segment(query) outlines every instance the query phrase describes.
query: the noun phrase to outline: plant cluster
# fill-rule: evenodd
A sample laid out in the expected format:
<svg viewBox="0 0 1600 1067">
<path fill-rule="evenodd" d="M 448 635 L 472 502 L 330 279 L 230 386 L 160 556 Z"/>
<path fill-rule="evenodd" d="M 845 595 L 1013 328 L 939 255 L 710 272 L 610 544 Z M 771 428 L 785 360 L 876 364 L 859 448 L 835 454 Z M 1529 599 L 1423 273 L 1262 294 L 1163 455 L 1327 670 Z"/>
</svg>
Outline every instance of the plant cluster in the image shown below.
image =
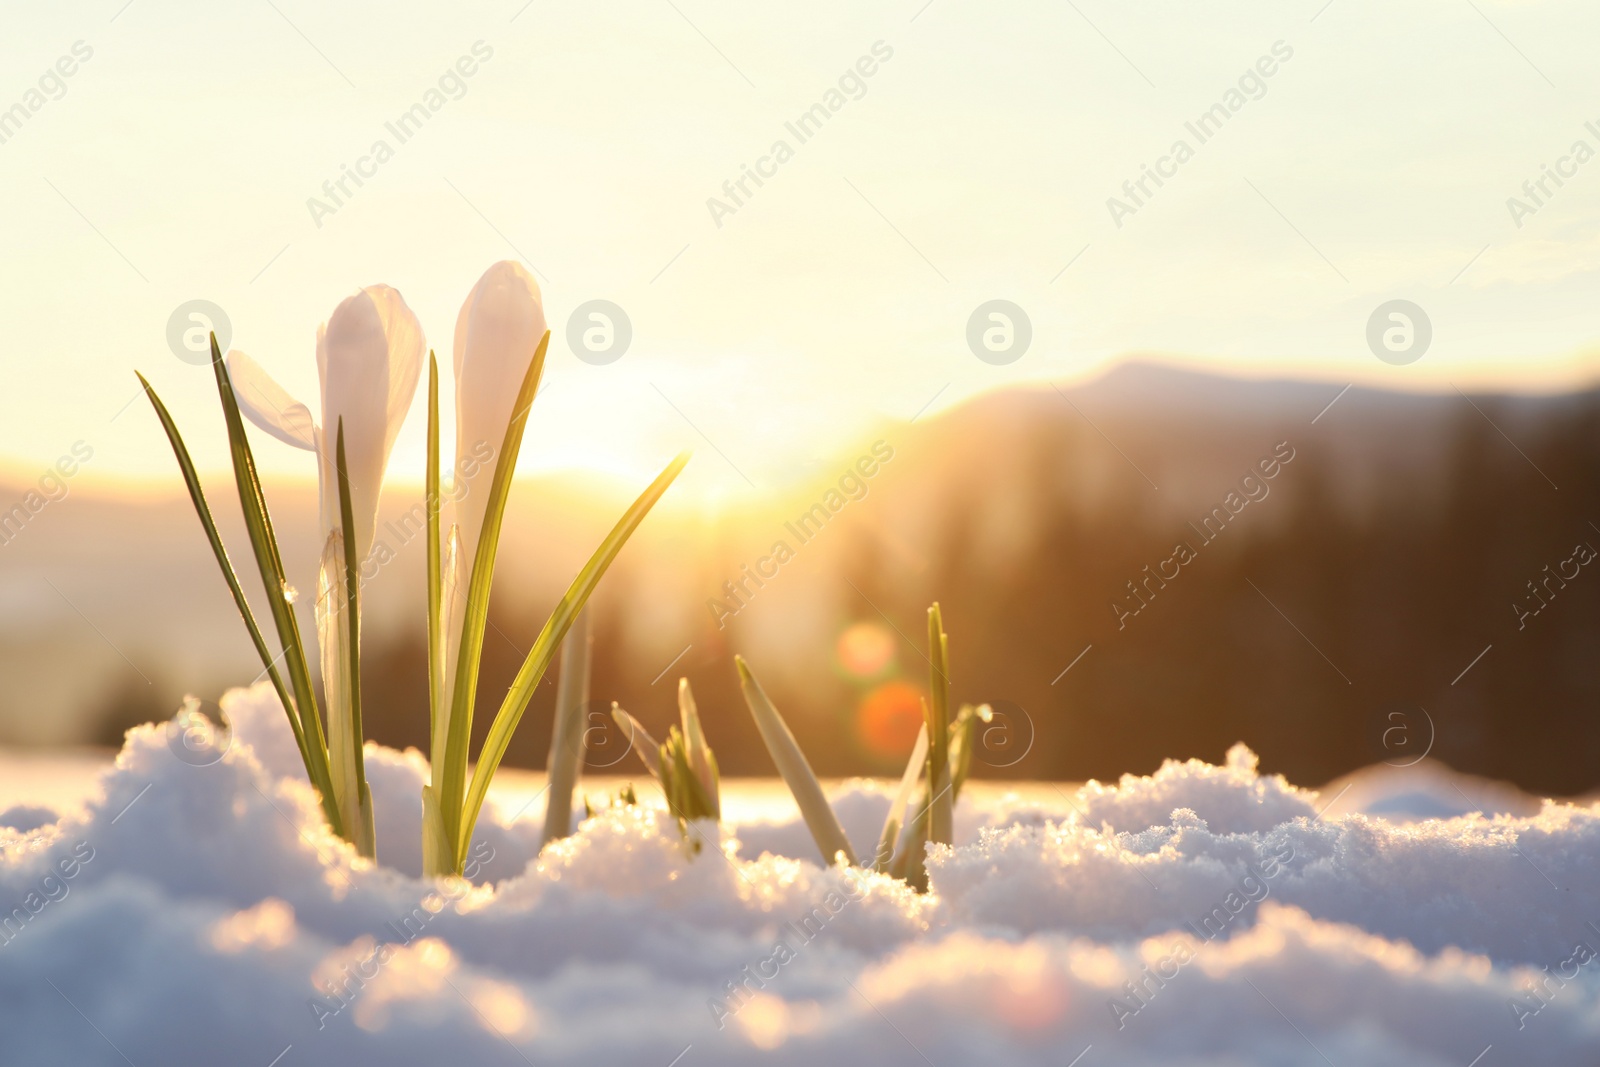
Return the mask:
<svg viewBox="0 0 1600 1067">
<path fill-rule="evenodd" d="M 247 629 L 283 707 L 329 826 L 367 858 L 377 856 L 372 804 L 364 772 L 360 672 L 361 566 L 371 548 L 381 483 L 395 440 L 419 383 L 424 345 L 421 326 L 396 289 L 370 285 L 342 302 L 316 336 L 323 423 L 242 352 L 221 353 L 212 335 L 212 366 L 227 428 L 235 485 L 275 632 L 272 643 L 262 631 L 217 529 L 189 451 L 164 404 L 143 376 L 139 377 L 173 448 L 192 502 Z M 487 270 L 462 306 L 454 334 L 457 457 L 483 455 L 479 442 L 499 442 L 499 449 L 482 465 L 457 463 L 448 530 L 442 529 L 438 360 L 429 352 L 426 488 L 430 753 L 431 780 L 422 793 L 424 867 L 428 875 L 460 874 L 488 788 L 528 703 L 575 620 L 613 559 L 688 461 L 686 452 L 672 461 L 621 517 L 569 586 L 549 617 L 500 705 L 470 776 L 468 748 L 491 589 L 503 516 L 528 414 L 541 380 L 549 340 L 538 286 L 522 265 L 501 261 Z M 319 707 L 295 606 L 299 594 L 287 577 L 244 423 L 245 417 L 271 436 L 317 455 L 323 540 L 314 607 L 326 719 Z"/>
<path fill-rule="evenodd" d="M 373 545 L 380 486 L 394 443 L 420 381 L 424 344 L 421 326 L 396 290 L 372 285 L 343 301 L 317 335 L 322 423 L 242 351 L 220 352 L 213 334 L 211 362 L 228 436 L 234 480 L 255 564 L 267 595 L 273 640 L 262 630 L 220 535 L 189 452 L 167 408 L 141 374 L 141 382 L 164 428 L 213 553 L 289 721 L 301 757 L 330 827 L 369 859 L 378 855 L 373 810 L 363 762 L 361 666 L 361 588 Z M 538 286 L 522 266 L 502 261 L 487 270 L 461 308 L 454 336 L 456 415 L 454 482 L 447 495 L 440 479 L 439 364 L 429 352 L 425 486 L 430 777 L 421 798 L 424 869 L 427 876 L 462 875 L 477 819 L 513 733 L 558 649 L 561 662 L 549 760 L 544 842 L 567 835 L 583 756 L 582 710 L 589 702 L 590 638 L 584 606 L 611 562 L 686 464 L 687 453 L 675 458 L 622 516 L 569 586 L 549 617 L 505 696 L 473 765 L 468 752 L 490 597 L 504 512 L 528 414 L 539 388 L 549 341 Z M 951 843 L 953 807 L 970 769 L 976 728 L 990 717 L 988 707 L 949 709 L 948 639 L 937 602 L 928 611 L 929 692 L 922 726 L 872 856 L 859 860 L 794 736 L 742 657 L 735 657 L 742 693 L 769 752 L 826 863 L 865 866 L 926 889 L 925 845 Z M 244 423 L 246 419 L 281 442 L 312 452 L 318 460 L 322 542 L 313 608 L 322 688 L 320 706 L 295 606 L 299 593 L 288 579 Z M 696 821 L 721 819 L 719 773 L 687 679 L 679 680 L 679 724 L 659 743 L 627 712 L 613 704 L 612 715 L 659 786 L 687 842 Z M 630 785 L 611 805 L 638 803 Z"/>
<path fill-rule="evenodd" d="M 923 702 L 924 720 L 889 810 L 873 855 L 865 862 L 859 860 L 825 797 L 824 790 L 789 728 L 742 657 L 735 656 L 743 696 L 777 770 L 794 799 L 825 863 L 864 866 L 903 880 L 922 891 L 928 886 L 924 862 L 927 843 L 952 844 L 953 807 L 970 773 L 977 729 L 993 718 L 989 706 L 963 705 L 953 716 L 949 710 L 948 634 L 944 632 L 940 607 L 936 602 L 928 611 L 931 700 Z M 632 715 L 613 704 L 612 715 L 660 787 L 686 835 L 693 819 L 720 819 L 716 761 L 705 741 L 687 679 L 681 679 L 679 693 L 682 732 L 673 726 L 666 744 L 659 744 Z M 916 812 L 906 817 L 919 783 L 923 788 Z"/>
</svg>

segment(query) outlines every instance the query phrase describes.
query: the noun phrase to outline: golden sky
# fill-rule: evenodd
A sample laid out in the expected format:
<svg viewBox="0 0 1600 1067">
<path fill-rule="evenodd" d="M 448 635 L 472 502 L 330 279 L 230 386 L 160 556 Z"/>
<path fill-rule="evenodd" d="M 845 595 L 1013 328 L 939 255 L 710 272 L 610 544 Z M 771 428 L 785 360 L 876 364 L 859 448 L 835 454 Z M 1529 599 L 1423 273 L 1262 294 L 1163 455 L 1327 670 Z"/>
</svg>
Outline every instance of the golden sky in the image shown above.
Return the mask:
<svg viewBox="0 0 1600 1067">
<path fill-rule="evenodd" d="M 1309 2 L 971 5 L 948 0 L 786 6 L 647 0 L 611 4 L 107 2 L 11 8 L 0 19 L 0 191 L 9 210 L 0 259 L 1 461 L 27 471 L 90 441 L 96 478 L 176 480 L 169 452 L 132 376 L 136 366 L 162 391 L 206 467 L 225 459 L 207 369 L 179 359 L 168 343 L 168 319 L 191 300 L 224 308 L 234 341 L 300 397 L 315 397 L 314 331 L 342 296 L 374 281 L 400 288 L 445 359 L 459 302 L 489 262 L 516 257 L 537 271 L 553 333 L 547 393 L 523 451 L 529 464 L 652 474 L 679 447 L 699 451 L 686 482 L 711 497 L 789 482 L 882 419 L 905 419 L 1014 382 L 1084 379 L 1131 355 L 1236 373 L 1427 389 L 1565 390 L 1597 379 L 1600 121 L 1593 50 L 1600 10 L 1575 2 Z M 1434 336 L 1422 359 L 1397 367 L 1376 359 L 1365 337 L 1374 309 L 1398 298 L 1423 307 Z M 1005 366 L 980 360 L 968 344 L 968 318 L 992 299 L 1020 306 L 1032 327 L 1029 348 Z M 633 339 L 614 363 L 583 362 L 568 345 L 568 318 L 593 299 L 624 309 Z M 392 469 L 418 476 L 424 420 L 414 411 Z M 269 472 L 311 475 L 304 453 L 260 445 Z"/>
</svg>

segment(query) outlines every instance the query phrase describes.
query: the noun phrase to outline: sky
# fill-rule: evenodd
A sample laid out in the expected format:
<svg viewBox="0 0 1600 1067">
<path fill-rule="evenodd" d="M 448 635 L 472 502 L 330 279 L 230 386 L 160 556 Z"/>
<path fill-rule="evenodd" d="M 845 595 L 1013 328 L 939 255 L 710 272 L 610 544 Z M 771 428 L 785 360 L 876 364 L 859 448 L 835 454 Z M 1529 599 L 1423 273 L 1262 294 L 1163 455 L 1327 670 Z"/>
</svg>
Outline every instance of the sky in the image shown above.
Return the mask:
<svg viewBox="0 0 1600 1067">
<path fill-rule="evenodd" d="M 1600 240 L 1600 77 L 1591 59 L 1600 10 L 1577 2 L 1313 0 L 1223 4 L 825 2 L 787 7 L 665 0 L 579 5 L 520 0 L 452 4 L 111 0 L 0 9 L 0 116 L 22 105 L 0 132 L 0 192 L 9 210 L 0 256 L 0 467 L 25 477 L 87 441 L 86 477 L 124 486 L 177 488 L 173 460 L 132 374 L 142 369 L 172 409 L 205 471 L 226 461 L 210 371 L 168 340 L 168 321 L 199 300 L 223 309 L 234 346 L 249 352 L 298 397 L 315 400 L 314 330 L 346 294 L 377 281 L 400 288 L 445 362 L 459 304 L 490 262 L 519 258 L 538 274 L 553 335 L 546 392 L 524 446 L 524 468 L 590 468 L 637 481 L 687 446 L 700 455 L 682 484 L 712 499 L 793 483 L 885 420 L 909 419 L 1010 384 L 1085 380 L 1130 357 L 1232 373 L 1429 390 L 1564 391 L 1600 379 L 1600 303 L 1593 299 Z M 623 309 L 632 340 L 611 363 L 578 359 L 567 334 L 574 312 L 597 299 Z M 1369 341 L 1369 320 L 1396 299 L 1426 314 L 1432 341 L 1409 362 L 1384 362 Z M 980 352 L 991 300 L 1022 310 L 1029 344 Z M 401 436 L 390 477 L 420 478 L 424 419 L 416 409 Z M 312 477 L 308 455 L 263 441 L 257 453 L 269 474 Z M 416 104 L 427 120 L 395 125 Z"/>
</svg>

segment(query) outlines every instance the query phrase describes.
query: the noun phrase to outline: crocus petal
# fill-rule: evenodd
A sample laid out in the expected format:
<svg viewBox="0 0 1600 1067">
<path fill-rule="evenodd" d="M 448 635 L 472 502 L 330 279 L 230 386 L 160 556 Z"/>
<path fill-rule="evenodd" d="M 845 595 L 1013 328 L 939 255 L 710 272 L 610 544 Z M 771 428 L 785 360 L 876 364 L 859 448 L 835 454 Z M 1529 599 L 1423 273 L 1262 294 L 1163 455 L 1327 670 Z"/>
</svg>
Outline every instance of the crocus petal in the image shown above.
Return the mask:
<svg viewBox="0 0 1600 1067">
<path fill-rule="evenodd" d="M 316 450 L 316 425 L 310 410 L 286 391 L 253 359 L 240 350 L 231 350 L 226 357 L 226 364 L 237 402 L 242 413 L 261 429 L 281 441 L 304 450 Z"/>
<path fill-rule="evenodd" d="M 523 380 L 546 329 L 540 291 L 532 275 L 518 263 L 501 260 L 484 273 L 461 308 L 454 337 L 457 421 L 456 476 L 466 487 L 457 494 L 457 519 L 468 569 L 475 554 L 503 439 Z M 462 461 L 469 457 L 480 462 L 470 476 L 461 470 Z"/>
<path fill-rule="evenodd" d="M 337 528 L 339 511 L 334 446 L 342 420 L 358 559 L 365 558 L 371 547 L 380 488 L 387 461 L 419 381 L 424 351 L 423 331 L 397 290 L 379 285 L 367 287 L 342 302 L 318 334 L 317 353 L 322 382 L 323 429 L 321 455 L 322 518 L 325 531 Z"/>
</svg>

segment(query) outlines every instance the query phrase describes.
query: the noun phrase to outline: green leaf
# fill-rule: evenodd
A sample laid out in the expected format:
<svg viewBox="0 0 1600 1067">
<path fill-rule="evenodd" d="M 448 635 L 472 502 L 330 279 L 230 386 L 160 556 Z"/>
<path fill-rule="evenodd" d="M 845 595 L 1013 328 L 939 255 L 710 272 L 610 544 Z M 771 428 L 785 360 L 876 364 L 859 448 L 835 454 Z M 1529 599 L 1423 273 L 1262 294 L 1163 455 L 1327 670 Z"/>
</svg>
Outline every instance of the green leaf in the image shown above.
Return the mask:
<svg viewBox="0 0 1600 1067">
<path fill-rule="evenodd" d="M 611 711 L 612 717 L 621 729 L 628 735 L 630 748 L 635 752 L 651 775 L 660 783 L 661 777 L 659 758 L 660 745 L 653 737 L 636 719 L 614 702 Z"/>
<path fill-rule="evenodd" d="M 236 487 L 249 536 L 283 651 L 273 657 L 252 612 L 220 538 L 188 452 L 169 413 L 142 375 L 138 376 L 157 413 L 178 460 L 189 494 L 253 641 L 290 721 L 310 781 L 319 793 L 326 818 L 335 833 L 345 836 L 331 783 L 327 755 L 293 611 L 284 598 L 285 583 L 278 551 L 226 368 L 213 333 L 210 339 L 212 359 L 228 429 Z M 276 665 L 280 659 L 286 661 L 294 691 L 293 698 Z"/>
<path fill-rule="evenodd" d="M 676 726 L 669 730 L 668 741 L 660 746 L 661 771 L 664 792 L 671 812 L 687 833 L 687 823 L 694 820 L 719 818 L 710 796 L 691 765 L 689 743 Z"/>
<path fill-rule="evenodd" d="M 494 774 L 504 756 L 510 739 L 546 669 L 577 615 L 627 540 L 688 462 L 690 455 L 684 452 L 674 459 L 624 514 L 573 581 L 547 621 L 524 662 L 491 725 L 473 775 L 457 839 L 458 857 L 463 855 Z M 498 520 L 493 531 L 498 536 Z"/>
<path fill-rule="evenodd" d="M 213 333 L 211 337 L 212 363 L 226 422 L 235 481 L 245 522 L 279 638 L 294 694 L 309 759 L 307 768 L 313 783 L 332 802 L 332 784 L 326 756 L 327 749 L 303 644 L 292 604 L 286 598 L 288 585 L 268 511 L 225 362 Z M 329 820 L 337 834 L 349 840 L 354 830 L 344 826 L 341 820 Z"/>
<path fill-rule="evenodd" d="M 902 877 L 908 886 L 919 892 L 926 892 L 928 885 L 925 863 L 931 805 L 928 794 L 924 792 L 922 802 L 907 827 L 904 851 L 897 853 L 890 869 L 891 877 Z"/>
<path fill-rule="evenodd" d="M 427 449 L 425 480 L 425 501 L 427 544 L 427 615 L 430 755 L 436 760 L 442 753 L 433 752 L 440 734 L 440 723 L 448 711 L 444 677 L 444 658 L 440 523 L 442 505 L 440 479 L 439 375 L 436 355 L 430 349 L 429 358 Z M 435 781 L 423 787 L 423 852 L 425 877 L 441 877 L 455 872 L 453 836 L 446 827 Z"/>
<path fill-rule="evenodd" d="M 827 801 L 820 784 L 788 727 L 742 658 L 735 656 L 743 694 L 765 744 L 780 774 L 789 788 L 822 856 L 825 866 L 832 866 L 841 851 L 850 865 L 856 865 L 857 861 L 850 844 Z"/>
<path fill-rule="evenodd" d="M 457 841 L 457 861 L 462 863 L 476 810 L 463 822 L 463 795 L 466 789 L 471 723 L 501 524 L 527 420 L 543 370 L 550 334 L 546 330 L 529 365 L 505 433 L 492 482 L 470 576 L 460 638 L 457 648 L 454 686 L 451 701 L 442 781 L 439 785 L 439 798 L 446 829 Z"/>
<path fill-rule="evenodd" d="M 896 793 L 893 797 L 874 858 L 874 869 L 881 873 L 888 872 L 910 799 L 925 765 L 929 745 L 926 724 L 919 728 L 919 733 Z"/>
<path fill-rule="evenodd" d="M 711 817 L 720 820 L 720 790 L 714 757 L 704 735 L 696 705 L 688 679 L 680 678 L 678 699 L 686 751 L 690 765 L 705 791 L 710 803 Z"/>
<path fill-rule="evenodd" d="M 439 457 L 438 365 L 434 354 L 430 349 L 429 360 L 428 414 L 425 502 L 427 529 L 428 665 L 430 729 L 430 746 L 442 708 L 443 668 L 440 519 L 441 503 Z"/>
<path fill-rule="evenodd" d="M 376 855 L 370 794 L 364 772 L 364 766 L 360 660 L 360 573 L 354 534 L 355 530 L 346 462 L 342 417 L 337 428 L 336 459 L 343 555 L 345 638 L 346 662 L 342 665 L 346 683 L 349 737 L 345 739 L 351 753 L 352 769 L 358 805 L 354 816 L 355 843 L 360 854 L 371 859 Z"/>
<path fill-rule="evenodd" d="M 925 706 L 926 723 L 930 741 L 928 757 L 930 801 L 928 815 L 928 841 L 949 845 L 952 839 L 953 807 L 949 743 L 950 720 L 949 715 L 948 640 L 942 625 L 942 611 L 936 601 L 928 610 L 929 657 L 931 666 L 930 690 L 932 699 Z"/>
<path fill-rule="evenodd" d="M 967 703 L 961 707 L 951 727 L 952 803 L 959 800 L 963 787 L 969 776 L 980 723 L 989 723 L 992 719 L 992 710 L 988 704 L 975 707 Z"/>
<path fill-rule="evenodd" d="M 193 505 L 221 570 L 259 656 L 280 700 L 309 773 L 310 760 L 293 701 L 261 632 L 216 526 L 190 455 L 174 422 L 165 406 L 143 375 L 135 372 L 154 408 L 176 457 Z"/>
</svg>

